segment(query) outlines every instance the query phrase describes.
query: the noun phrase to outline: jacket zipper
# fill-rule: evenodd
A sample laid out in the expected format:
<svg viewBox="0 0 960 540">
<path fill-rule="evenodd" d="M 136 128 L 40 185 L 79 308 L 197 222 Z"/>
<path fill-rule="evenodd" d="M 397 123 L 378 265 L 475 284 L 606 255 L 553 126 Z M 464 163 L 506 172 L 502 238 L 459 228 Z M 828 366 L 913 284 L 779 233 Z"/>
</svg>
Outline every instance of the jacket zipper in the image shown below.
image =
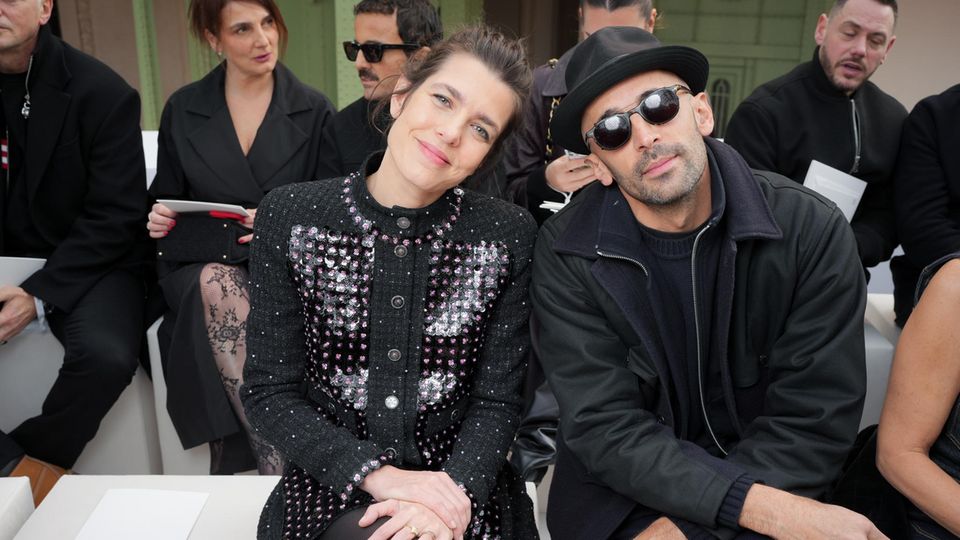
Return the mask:
<svg viewBox="0 0 960 540">
<path fill-rule="evenodd" d="M 851 99 L 850 100 L 852 115 L 852 120 L 855 150 L 854 162 L 849 174 L 854 174 L 859 172 L 859 165 L 861 158 L 861 134 L 859 117 L 856 108 L 855 100 Z"/>
<path fill-rule="evenodd" d="M 598 249 L 596 252 L 598 256 L 612 259 L 621 260 L 633 263 L 641 269 L 644 273 L 647 278 L 649 278 L 649 273 L 644 265 L 640 262 L 634 259 L 628 257 L 606 253 Z"/>
<path fill-rule="evenodd" d="M 706 410 L 703 380 L 702 351 L 701 334 L 699 319 L 699 311 L 697 291 L 696 270 L 696 265 L 697 247 L 701 238 L 705 232 L 711 228 L 711 224 L 708 223 L 697 235 L 694 241 L 691 257 L 691 279 L 692 285 L 694 317 L 696 337 L 697 353 L 697 375 L 700 404 L 704 422 L 713 441 L 725 457 L 728 453 L 719 441 L 712 427 Z"/>
</svg>

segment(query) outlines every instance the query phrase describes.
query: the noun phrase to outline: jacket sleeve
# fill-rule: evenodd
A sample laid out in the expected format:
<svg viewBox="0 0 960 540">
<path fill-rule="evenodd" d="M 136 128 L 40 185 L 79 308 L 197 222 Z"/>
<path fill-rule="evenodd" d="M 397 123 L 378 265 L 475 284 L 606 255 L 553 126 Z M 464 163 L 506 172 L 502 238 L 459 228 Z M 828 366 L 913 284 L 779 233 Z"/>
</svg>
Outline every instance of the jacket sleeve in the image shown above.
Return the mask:
<svg viewBox="0 0 960 540">
<path fill-rule="evenodd" d="M 163 110 L 158 133 L 156 174 L 149 188 L 150 197 L 154 199 L 166 198 L 181 199 L 186 197 L 187 189 L 187 183 L 182 165 L 174 142 L 173 131 L 173 118 L 176 113 L 176 104 L 169 99 Z"/>
<path fill-rule="evenodd" d="M 697 445 L 679 439 L 670 427 L 660 422 L 654 410 L 655 404 L 647 402 L 644 395 L 657 390 L 662 383 L 654 372 L 639 374 L 631 370 L 631 355 L 635 354 L 612 328 L 604 312 L 605 306 L 615 306 L 615 301 L 591 283 L 590 271 L 580 258 L 560 256 L 552 248 L 554 238 L 551 223 L 543 227 L 535 250 L 532 293 L 535 315 L 540 323 L 539 356 L 560 406 L 560 430 L 564 443 L 591 474 L 592 479 L 651 509 L 709 527 L 718 525 L 722 507 L 734 485 L 747 471 L 741 466 L 713 457 Z M 642 365 L 640 371 L 650 370 Z"/>
<path fill-rule="evenodd" d="M 960 222 L 957 218 L 955 197 L 951 196 L 950 187 L 960 182 L 960 178 L 949 179 L 943 165 L 944 159 L 958 160 L 952 151 L 941 147 L 937 125 L 938 116 L 928 102 L 921 101 L 906 120 L 902 136 L 897 171 L 894 179 L 896 220 L 905 254 L 917 268 L 925 267 L 944 255 L 960 250 Z M 959 109 L 952 111 L 945 111 L 938 117 L 949 122 L 960 113 Z M 956 138 L 960 140 L 960 129 L 956 129 Z"/>
<path fill-rule="evenodd" d="M 777 131 L 776 124 L 766 111 L 752 102 L 745 101 L 735 110 L 728 123 L 724 141 L 738 151 L 743 157 L 751 168 L 783 173 L 777 166 Z"/>
<path fill-rule="evenodd" d="M 338 177 L 347 174 L 344 169 L 339 150 L 339 144 L 337 139 L 336 120 L 336 113 L 331 105 L 327 104 L 327 110 L 318 117 L 322 125 L 320 147 L 315 177 L 307 180 L 314 180 Z"/>
<path fill-rule="evenodd" d="M 875 181 L 867 185 L 851 224 L 857 243 L 858 253 L 863 266 L 867 268 L 873 267 L 881 262 L 889 259 L 898 244 L 894 199 L 893 174 L 889 174 L 882 182 Z"/>
<path fill-rule="evenodd" d="M 532 219 L 524 213 L 516 229 L 504 237 L 515 239 L 511 254 L 511 265 L 509 281 L 486 326 L 484 344 L 471 393 L 470 402 L 451 455 L 443 468 L 454 481 L 466 487 L 476 506 L 482 506 L 487 500 L 495 485 L 498 473 L 505 464 L 507 451 L 512 443 L 518 426 L 522 403 L 521 389 L 526 365 L 526 352 L 529 345 L 529 317 L 528 286 L 530 279 L 532 249 L 536 233 L 536 226 Z"/>
<path fill-rule="evenodd" d="M 147 201 L 142 136 L 140 130 L 140 99 L 136 91 L 128 88 L 110 102 L 100 125 L 96 127 L 92 142 L 84 161 L 87 189 L 82 211 L 74 222 L 69 233 L 48 258 L 44 267 L 32 275 L 21 285 L 27 292 L 66 311 L 71 311 L 90 288 L 134 250 L 135 243 L 145 240 L 145 230 Z"/>
<path fill-rule="evenodd" d="M 539 169 L 541 179 L 546 150 L 546 116 L 543 96 L 541 94 L 547 68 L 542 67 L 535 70 L 533 86 L 524 108 L 522 121 L 506 149 L 504 160 L 507 182 L 507 189 L 510 200 L 527 208 L 526 202 L 528 177 Z"/>
<path fill-rule="evenodd" d="M 382 452 L 372 441 L 360 440 L 344 427 L 337 427 L 319 414 L 305 397 L 303 390 L 307 354 L 302 306 L 297 288 L 288 271 L 287 255 L 290 227 L 299 211 L 302 197 L 295 197 L 288 185 L 273 190 L 264 197 L 257 213 L 250 253 L 250 311 L 247 322 L 247 358 L 244 368 L 244 382 L 240 394 L 249 422 L 255 430 L 279 449 L 281 454 L 322 483 L 348 493 L 357 488 L 367 474 L 386 463 Z"/>
<path fill-rule="evenodd" d="M 802 496 L 817 497 L 823 495 L 837 477 L 858 430 L 866 388 L 863 318 L 866 295 L 864 277 L 857 259 L 854 239 L 842 213 L 835 208 L 820 229 L 806 231 L 798 246 L 797 277 L 789 313 L 774 338 L 769 351 L 755 351 L 765 356 L 769 381 L 764 394 L 762 412 L 742 429 L 741 441 L 727 459 L 745 468 L 761 482 Z"/>
</svg>

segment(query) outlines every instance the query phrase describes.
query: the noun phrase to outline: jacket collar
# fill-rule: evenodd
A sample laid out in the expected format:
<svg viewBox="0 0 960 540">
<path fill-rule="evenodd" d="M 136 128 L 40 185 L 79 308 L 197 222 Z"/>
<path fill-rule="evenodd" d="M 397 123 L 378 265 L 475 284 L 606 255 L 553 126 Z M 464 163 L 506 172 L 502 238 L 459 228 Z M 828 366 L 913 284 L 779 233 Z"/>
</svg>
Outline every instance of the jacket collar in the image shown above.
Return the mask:
<svg viewBox="0 0 960 540">
<path fill-rule="evenodd" d="M 843 91 L 839 89 L 830 81 L 825 72 L 819 58 L 820 47 L 819 46 L 814 49 L 813 57 L 807 65 L 807 69 L 812 86 L 821 97 L 831 100 L 836 100 L 849 101 L 857 96 L 860 89 L 848 96 Z M 861 87 L 869 83 L 869 81 L 865 81 Z"/>
<path fill-rule="evenodd" d="M 623 255 L 636 253 L 636 246 L 640 240 L 636 220 L 620 190 L 614 185 L 607 187 L 595 182 L 577 198 L 567 221 L 569 225 L 558 235 L 553 247 L 558 252 L 576 255 L 595 260 L 599 251 Z M 733 148 L 706 136 L 707 153 L 710 169 L 719 173 L 724 195 L 724 205 L 722 218 L 726 237 L 735 242 L 757 239 L 780 239 L 783 235 L 776 221 L 760 187 L 743 158 Z"/>
<path fill-rule="evenodd" d="M 264 184 L 294 156 L 311 137 L 291 118 L 297 114 L 311 111 L 312 107 L 304 86 L 298 82 L 286 67 L 278 63 L 274 71 L 274 87 L 270 105 L 258 131 L 258 135 L 245 158 L 242 152 L 225 99 L 225 66 L 220 64 L 198 82 L 199 87 L 186 106 L 187 112 L 203 118 L 188 135 L 189 141 L 207 165 L 226 181 L 237 182 L 245 199 L 258 200 L 264 194 Z"/>
</svg>

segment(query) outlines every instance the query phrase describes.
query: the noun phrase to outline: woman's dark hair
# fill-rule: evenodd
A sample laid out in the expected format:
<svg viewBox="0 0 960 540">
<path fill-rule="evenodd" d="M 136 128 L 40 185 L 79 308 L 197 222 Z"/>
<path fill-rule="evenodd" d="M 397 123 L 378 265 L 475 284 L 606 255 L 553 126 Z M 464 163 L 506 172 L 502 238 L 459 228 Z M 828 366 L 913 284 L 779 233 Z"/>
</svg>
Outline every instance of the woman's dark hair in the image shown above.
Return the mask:
<svg viewBox="0 0 960 540">
<path fill-rule="evenodd" d="M 221 13 L 225 6 L 233 1 L 242 1 L 261 5 L 274 19 L 279 37 L 279 51 L 281 56 L 285 53 L 287 44 L 288 31 L 278 7 L 274 0 L 191 0 L 188 10 L 189 23 L 191 31 L 201 43 L 206 43 L 205 31 L 209 31 L 215 36 L 219 36 L 221 28 Z"/>
<path fill-rule="evenodd" d="M 435 74 L 449 58 L 458 53 L 468 54 L 476 58 L 498 77 L 514 94 L 514 112 L 475 174 L 492 168 L 497 162 L 505 141 L 510 137 L 522 115 L 532 83 L 532 73 L 527 61 L 524 45 L 520 40 L 508 38 L 503 34 L 483 24 L 463 28 L 434 46 L 428 53 L 415 56 L 408 61 L 404 69 L 404 76 L 410 84 L 394 91 L 395 96 L 415 92 L 424 81 Z"/>
</svg>

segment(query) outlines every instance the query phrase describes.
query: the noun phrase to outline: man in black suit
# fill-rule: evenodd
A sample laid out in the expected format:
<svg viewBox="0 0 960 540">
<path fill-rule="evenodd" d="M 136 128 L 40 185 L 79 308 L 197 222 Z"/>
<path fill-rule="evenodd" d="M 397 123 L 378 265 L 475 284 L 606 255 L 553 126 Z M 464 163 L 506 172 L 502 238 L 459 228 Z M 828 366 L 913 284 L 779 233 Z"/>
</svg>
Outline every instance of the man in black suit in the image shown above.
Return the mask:
<svg viewBox="0 0 960 540">
<path fill-rule="evenodd" d="M 40 477 L 53 478 L 72 465 L 95 434 L 101 420 L 133 376 L 137 366 L 143 319 L 143 281 L 138 272 L 143 223 L 147 204 L 144 162 L 139 124 L 140 104 L 138 93 L 105 65 L 59 40 L 46 26 L 53 8 L 53 0 L 28 0 L 4 4 L 0 17 L 0 130 L 3 148 L 0 188 L 0 255 L 45 258 L 45 266 L 21 283 L 0 283 L 0 344 L 14 338 L 33 320 L 52 331 L 65 348 L 63 366 L 38 415 L 21 423 L 0 444 L 0 473 L 30 476 L 36 498 L 53 486 L 37 482 Z M 30 361 L 22 358 L 2 358 L 6 361 Z"/>
</svg>

